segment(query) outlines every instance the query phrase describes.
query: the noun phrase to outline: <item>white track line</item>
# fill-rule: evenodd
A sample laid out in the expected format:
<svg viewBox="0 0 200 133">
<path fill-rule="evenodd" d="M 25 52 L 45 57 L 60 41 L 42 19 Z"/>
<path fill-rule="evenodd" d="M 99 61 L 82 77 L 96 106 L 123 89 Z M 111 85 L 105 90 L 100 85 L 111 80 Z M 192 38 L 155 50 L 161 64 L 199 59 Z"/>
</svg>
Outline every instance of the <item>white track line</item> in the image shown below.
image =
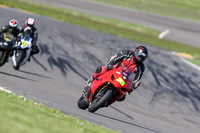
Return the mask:
<svg viewBox="0 0 200 133">
<path fill-rule="evenodd" d="M 184 58 L 181 58 L 182 61 L 186 63 L 200 71 L 200 67 L 199 67 L 196 65 L 192 63 Z"/>
<path fill-rule="evenodd" d="M 0 87 L 0 91 L 4 91 L 9 93 L 13 93 L 11 91 L 6 89 L 2 87 Z"/>
<path fill-rule="evenodd" d="M 166 30 L 159 34 L 158 38 L 161 39 L 171 31 L 167 29 L 168 30 Z"/>
</svg>

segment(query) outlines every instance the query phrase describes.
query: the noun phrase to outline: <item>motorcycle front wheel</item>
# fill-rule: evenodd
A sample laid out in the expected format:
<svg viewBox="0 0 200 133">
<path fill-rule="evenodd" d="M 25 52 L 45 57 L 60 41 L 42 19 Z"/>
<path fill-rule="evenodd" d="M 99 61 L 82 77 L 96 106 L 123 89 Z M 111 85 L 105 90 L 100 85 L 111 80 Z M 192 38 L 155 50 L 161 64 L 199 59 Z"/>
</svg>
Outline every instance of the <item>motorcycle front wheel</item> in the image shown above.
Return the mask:
<svg viewBox="0 0 200 133">
<path fill-rule="evenodd" d="M 88 109 L 88 111 L 93 113 L 99 109 L 100 108 L 105 106 L 103 105 L 107 105 L 105 104 L 110 101 L 112 98 L 112 92 L 109 90 L 107 90 L 104 95 L 103 94 L 101 98 L 98 99 L 100 100 L 95 101 L 95 99 L 93 103 L 92 101 L 92 103 Z"/>
<path fill-rule="evenodd" d="M 20 68 L 20 64 L 23 60 L 24 59 L 26 54 L 25 51 L 19 50 L 18 49 L 15 53 L 15 55 L 16 65 L 13 65 L 13 67 L 15 70 L 19 70 Z"/>
</svg>

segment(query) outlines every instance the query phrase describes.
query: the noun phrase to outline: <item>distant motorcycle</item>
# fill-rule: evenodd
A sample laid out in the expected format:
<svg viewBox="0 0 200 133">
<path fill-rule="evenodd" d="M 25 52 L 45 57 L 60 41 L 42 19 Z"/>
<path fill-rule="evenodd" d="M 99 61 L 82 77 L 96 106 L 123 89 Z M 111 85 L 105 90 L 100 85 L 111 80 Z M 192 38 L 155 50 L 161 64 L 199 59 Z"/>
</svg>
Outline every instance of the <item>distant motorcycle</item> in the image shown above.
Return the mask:
<svg viewBox="0 0 200 133">
<path fill-rule="evenodd" d="M 13 35 L 9 33 L 5 33 L 1 35 L 0 38 L 0 66 L 2 66 L 8 61 L 10 54 L 12 51 L 15 45 L 16 40 L 15 42 Z"/>
<path fill-rule="evenodd" d="M 100 76 L 93 81 L 91 85 L 88 89 L 86 93 L 85 91 L 82 96 L 80 98 L 77 103 L 79 108 L 82 109 L 88 109 L 89 112 L 94 112 L 103 107 L 107 107 L 121 98 L 123 98 L 126 94 L 128 92 L 131 90 L 132 82 L 132 81 L 134 77 L 134 73 L 131 68 L 129 68 L 125 67 L 121 64 L 116 67 L 116 68 L 105 73 Z"/>
<path fill-rule="evenodd" d="M 13 63 L 13 67 L 15 70 L 19 70 L 21 66 L 25 64 L 29 58 L 30 56 L 32 44 L 32 39 L 29 32 L 26 32 L 22 34 L 20 38 L 20 41 L 18 42 L 16 47 L 13 52 L 13 57 L 12 55 L 11 59 Z"/>
</svg>

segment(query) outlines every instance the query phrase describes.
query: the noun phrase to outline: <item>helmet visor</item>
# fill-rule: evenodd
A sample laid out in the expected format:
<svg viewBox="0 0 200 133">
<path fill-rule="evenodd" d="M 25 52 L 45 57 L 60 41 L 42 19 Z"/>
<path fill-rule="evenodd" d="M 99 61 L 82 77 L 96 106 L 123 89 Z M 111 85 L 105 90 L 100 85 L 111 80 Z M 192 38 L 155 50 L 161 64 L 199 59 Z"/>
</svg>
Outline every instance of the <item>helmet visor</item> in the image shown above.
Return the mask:
<svg viewBox="0 0 200 133">
<path fill-rule="evenodd" d="M 146 58 L 146 56 L 138 55 L 138 57 L 140 62 L 144 62 Z"/>
<path fill-rule="evenodd" d="M 136 50 L 135 53 L 135 58 L 140 62 L 146 61 L 145 60 L 147 57 L 147 55 L 141 51 L 140 50 Z"/>
</svg>

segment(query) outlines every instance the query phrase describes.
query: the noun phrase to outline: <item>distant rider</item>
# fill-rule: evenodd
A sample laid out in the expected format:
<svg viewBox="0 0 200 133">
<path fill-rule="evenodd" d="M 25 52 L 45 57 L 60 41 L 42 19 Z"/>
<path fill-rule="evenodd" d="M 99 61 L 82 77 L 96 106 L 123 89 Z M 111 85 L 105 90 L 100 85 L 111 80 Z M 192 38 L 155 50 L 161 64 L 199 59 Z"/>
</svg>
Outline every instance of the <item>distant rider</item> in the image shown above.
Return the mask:
<svg viewBox="0 0 200 133">
<path fill-rule="evenodd" d="M 87 90 L 93 81 L 101 75 L 108 71 L 114 69 L 112 68 L 120 63 L 121 63 L 126 67 L 131 67 L 135 74 L 134 80 L 132 82 L 132 87 L 129 93 L 129 94 L 134 90 L 138 88 L 141 82 L 141 80 L 143 73 L 145 69 L 145 67 L 143 63 L 144 61 L 148 56 L 148 49 L 144 46 L 138 46 L 134 51 L 126 50 L 120 52 L 114 56 L 113 56 L 110 58 L 105 66 L 106 67 L 102 66 L 98 67 L 93 75 L 89 79 L 86 83 L 86 85 L 84 89 L 84 93 L 88 92 L 87 91 Z M 118 101 L 122 101 L 127 97 L 123 97 L 118 100 Z"/>
<path fill-rule="evenodd" d="M 38 37 L 38 32 L 35 26 L 35 20 L 33 18 L 29 18 L 25 21 L 25 25 L 22 26 L 20 30 L 22 31 L 20 32 L 24 32 L 28 29 L 31 28 L 32 31 L 30 36 L 32 37 L 32 47 L 30 48 L 32 48 L 30 56 L 31 58 L 32 55 L 37 54 L 38 54 L 40 50 L 39 49 L 39 48 L 36 43 L 37 43 Z M 30 61 L 30 57 L 29 59 L 28 61 Z"/>
<path fill-rule="evenodd" d="M 15 40 L 18 40 L 18 36 L 20 32 L 20 30 L 18 28 L 18 21 L 14 19 L 11 19 L 8 23 L 8 25 L 6 25 L 2 27 L 1 27 L 0 31 L 0 35 L 2 35 L 4 33 L 9 33 L 13 35 Z"/>
</svg>

